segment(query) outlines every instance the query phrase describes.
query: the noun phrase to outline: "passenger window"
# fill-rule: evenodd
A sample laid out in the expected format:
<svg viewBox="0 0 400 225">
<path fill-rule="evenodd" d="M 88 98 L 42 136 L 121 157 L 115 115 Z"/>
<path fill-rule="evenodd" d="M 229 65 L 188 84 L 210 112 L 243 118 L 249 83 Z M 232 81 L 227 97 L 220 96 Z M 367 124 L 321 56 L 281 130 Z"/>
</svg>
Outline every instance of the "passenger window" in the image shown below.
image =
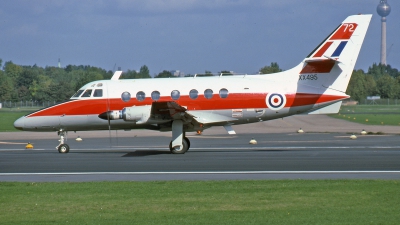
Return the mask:
<svg viewBox="0 0 400 225">
<path fill-rule="evenodd" d="M 139 101 L 141 101 L 145 100 L 145 93 L 143 91 L 139 91 L 136 95 L 136 99 Z"/>
<path fill-rule="evenodd" d="M 211 99 L 213 95 L 213 91 L 210 89 L 206 89 L 204 92 L 204 97 L 207 99 Z"/>
<path fill-rule="evenodd" d="M 151 96 L 152 100 L 156 101 L 160 99 L 160 92 L 156 91 L 153 91 L 151 94 Z"/>
<path fill-rule="evenodd" d="M 125 102 L 129 102 L 131 98 L 131 94 L 128 92 L 123 92 L 121 95 L 121 99 Z"/>
<path fill-rule="evenodd" d="M 227 89 L 224 88 L 220 90 L 219 93 L 220 98 L 227 98 L 229 93 Z"/>
<path fill-rule="evenodd" d="M 95 89 L 94 94 L 93 92 L 93 97 L 102 97 L 103 95 L 103 90 L 101 89 Z"/>
<path fill-rule="evenodd" d="M 81 97 L 90 97 L 92 92 L 92 89 L 87 89 L 83 94 Z"/>
<path fill-rule="evenodd" d="M 79 90 L 71 97 L 79 97 L 82 93 L 84 90 Z"/>
<path fill-rule="evenodd" d="M 177 90 L 173 90 L 171 93 L 171 98 L 174 100 L 178 100 L 180 97 L 180 92 Z"/>
<path fill-rule="evenodd" d="M 198 97 L 198 91 L 196 89 L 192 89 L 189 93 L 189 97 L 192 99 L 197 99 Z"/>
</svg>

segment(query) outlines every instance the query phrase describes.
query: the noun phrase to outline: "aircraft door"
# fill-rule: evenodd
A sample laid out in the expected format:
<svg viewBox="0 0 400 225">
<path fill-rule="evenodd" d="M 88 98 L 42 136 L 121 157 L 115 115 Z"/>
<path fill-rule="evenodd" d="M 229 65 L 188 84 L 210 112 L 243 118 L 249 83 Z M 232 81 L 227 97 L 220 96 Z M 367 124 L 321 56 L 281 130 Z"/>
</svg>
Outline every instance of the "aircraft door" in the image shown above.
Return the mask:
<svg viewBox="0 0 400 225">
<path fill-rule="evenodd" d="M 111 103 L 109 93 L 110 93 L 109 88 L 106 82 L 100 82 L 96 84 L 95 84 L 93 88 L 93 95 L 92 93 L 91 99 L 94 103 L 94 107 L 96 107 L 97 111 L 96 109 L 97 114 L 93 114 L 87 115 L 87 124 L 90 128 L 95 129 L 109 129 L 109 125 L 108 120 L 104 120 L 99 118 L 99 114 L 110 111 L 111 107 Z"/>
</svg>

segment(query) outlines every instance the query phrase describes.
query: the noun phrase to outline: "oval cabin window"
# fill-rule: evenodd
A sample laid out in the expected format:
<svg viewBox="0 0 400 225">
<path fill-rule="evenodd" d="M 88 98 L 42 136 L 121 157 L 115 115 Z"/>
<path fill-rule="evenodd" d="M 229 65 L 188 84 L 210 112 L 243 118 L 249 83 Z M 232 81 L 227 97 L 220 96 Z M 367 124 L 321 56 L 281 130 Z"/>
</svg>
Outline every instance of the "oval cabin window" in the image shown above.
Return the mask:
<svg viewBox="0 0 400 225">
<path fill-rule="evenodd" d="M 121 99 L 125 102 L 129 102 L 131 98 L 131 94 L 128 92 L 123 92 L 121 95 Z"/>
<path fill-rule="evenodd" d="M 206 89 L 204 92 L 204 97 L 207 99 L 211 99 L 213 96 L 213 91 L 210 89 Z"/>
<path fill-rule="evenodd" d="M 151 96 L 152 100 L 156 101 L 160 99 L 160 92 L 158 91 L 153 91 L 151 94 Z"/>
<path fill-rule="evenodd" d="M 171 93 L 171 98 L 174 100 L 178 100 L 180 97 L 180 92 L 177 90 L 173 90 Z"/>
<path fill-rule="evenodd" d="M 196 89 L 192 89 L 189 93 L 189 97 L 192 99 L 197 99 L 198 97 L 198 91 Z"/>
<path fill-rule="evenodd" d="M 141 101 L 145 100 L 145 93 L 143 91 L 139 91 L 136 95 L 136 99 L 139 101 Z"/>
<path fill-rule="evenodd" d="M 219 93 L 220 98 L 227 98 L 229 93 L 227 89 L 224 88 L 220 90 Z"/>
</svg>

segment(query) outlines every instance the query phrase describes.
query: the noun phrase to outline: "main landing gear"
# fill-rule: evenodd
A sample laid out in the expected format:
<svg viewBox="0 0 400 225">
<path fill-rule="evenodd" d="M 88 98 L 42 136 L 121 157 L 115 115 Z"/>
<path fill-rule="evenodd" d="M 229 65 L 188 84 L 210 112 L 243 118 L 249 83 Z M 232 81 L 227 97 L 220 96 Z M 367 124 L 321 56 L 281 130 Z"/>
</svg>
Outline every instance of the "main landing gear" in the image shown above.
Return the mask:
<svg viewBox="0 0 400 225">
<path fill-rule="evenodd" d="M 188 138 L 186 137 L 185 136 L 182 140 L 182 145 L 178 147 L 173 148 L 172 145 L 172 140 L 169 145 L 169 146 L 171 153 L 176 154 L 183 154 L 187 152 L 189 150 L 190 146 L 190 142 Z"/>
<path fill-rule="evenodd" d="M 65 141 L 65 136 L 67 135 L 67 131 L 65 131 L 61 129 L 60 130 L 59 132 L 58 130 L 58 134 L 60 137 L 60 143 L 56 148 L 59 152 L 60 153 L 68 153 L 69 151 L 69 145 L 68 145 L 64 143 Z"/>
<path fill-rule="evenodd" d="M 190 143 L 189 139 L 185 136 L 185 132 L 183 132 L 183 121 L 181 120 L 174 120 L 172 124 L 172 139 L 169 145 L 169 146 L 171 153 L 176 154 L 182 154 L 186 153 L 189 149 L 190 147 Z"/>
</svg>

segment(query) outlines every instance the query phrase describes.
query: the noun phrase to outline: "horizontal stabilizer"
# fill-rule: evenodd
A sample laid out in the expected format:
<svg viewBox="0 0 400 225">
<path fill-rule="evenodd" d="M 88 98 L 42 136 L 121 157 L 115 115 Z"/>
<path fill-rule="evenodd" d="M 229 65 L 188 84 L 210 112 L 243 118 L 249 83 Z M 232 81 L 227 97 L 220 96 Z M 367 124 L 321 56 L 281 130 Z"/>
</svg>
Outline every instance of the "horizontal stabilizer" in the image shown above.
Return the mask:
<svg viewBox="0 0 400 225">
<path fill-rule="evenodd" d="M 343 101 L 339 101 L 339 102 L 334 103 L 330 105 L 324 107 L 311 111 L 304 113 L 307 114 L 311 115 L 320 114 L 335 114 L 339 112 L 342 102 Z"/>
<path fill-rule="evenodd" d="M 309 62 L 317 62 L 326 61 L 328 60 L 340 63 L 342 62 L 338 61 L 339 60 L 325 55 L 323 57 L 311 58 L 306 58 L 304 61 L 308 63 Z"/>
</svg>

